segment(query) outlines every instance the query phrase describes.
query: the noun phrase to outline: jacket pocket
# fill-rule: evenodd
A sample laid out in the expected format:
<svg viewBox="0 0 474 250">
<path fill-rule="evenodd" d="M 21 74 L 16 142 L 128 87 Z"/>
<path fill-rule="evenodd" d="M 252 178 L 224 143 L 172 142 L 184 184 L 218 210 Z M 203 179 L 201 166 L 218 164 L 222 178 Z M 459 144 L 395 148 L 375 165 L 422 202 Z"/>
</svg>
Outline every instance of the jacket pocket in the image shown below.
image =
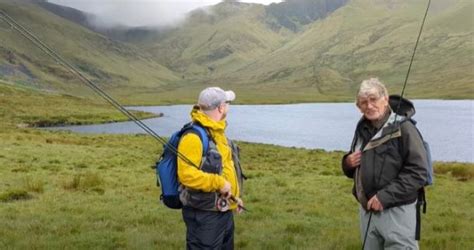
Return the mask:
<svg viewBox="0 0 474 250">
<path fill-rule="evenodd" d="M 374 172 L 376 179 L 375 185 L 377 189 L 381 189 L 397 177 L 402 167 L 402 163 L 400 154 L 397 145 L 392 141 L 391 141 L 379 146 L 374 149 L 375 153 L 375 158 L 374 162 L 375 164 Z"/>
</svg>

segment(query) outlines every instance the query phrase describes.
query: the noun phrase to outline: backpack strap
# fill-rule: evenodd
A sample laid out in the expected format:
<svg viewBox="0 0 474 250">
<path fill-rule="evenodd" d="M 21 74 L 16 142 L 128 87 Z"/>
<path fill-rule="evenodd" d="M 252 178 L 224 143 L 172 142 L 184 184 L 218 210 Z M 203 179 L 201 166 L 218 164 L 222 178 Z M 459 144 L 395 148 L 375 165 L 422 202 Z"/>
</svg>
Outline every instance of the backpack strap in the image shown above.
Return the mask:
<svg viewBox="0 0 474 250">
<path fill-rule="evenodd" d="M 425 215 L 426 211 L 426 200 L 424 187 L 422 187 L 418 192 L 418 199 L 416 205 L 416 225 L 415 238 L 416 240 L 420 240 L 421 236 L 421 208 L 423 205 L 423 212 Z"/>
<path fill-rule="evenodd" d="M 202 158 L 199 168 L 206 160 L 206 156 L 210 146 L 211 138 L 210 134 L 207 129 L 200 124 L 194 122 L 190 122 L 183 126 L 181 130 L 181 137 L 185 136 L 188 133 L 193 133 L 197 135 L 200 139 L 202 143 L 203 147 Z"/>
<path fill-rule="evenodd" d="M 209 148 L 210 135 L 208 131 L 201 125 L 197 123 L 192 123 L 191 129 L 192 131 L 196 131 L 202 142 L 203 146 L 203 156 L 205 156 L 206 155 Z"/>
</svg>

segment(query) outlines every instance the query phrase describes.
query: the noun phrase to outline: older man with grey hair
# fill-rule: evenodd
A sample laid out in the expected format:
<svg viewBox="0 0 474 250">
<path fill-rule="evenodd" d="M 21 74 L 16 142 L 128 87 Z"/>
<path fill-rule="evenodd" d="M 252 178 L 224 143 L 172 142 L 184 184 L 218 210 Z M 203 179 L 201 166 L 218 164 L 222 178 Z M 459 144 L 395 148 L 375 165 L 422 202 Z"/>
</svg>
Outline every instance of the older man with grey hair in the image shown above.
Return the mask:
<svg viewBox="0 0 474 250">
<path fill-rule="evenodd" d="M 363 116 L 357 125 L 350 151 L 342 158 L 342 169 L 346 176 L 354 179 L 353 193 L 360 205 L 360 226 L 361 236 L 365 249 L 418 249 L 418 243 L 415 236 L 416 232 L 416 202 L 418 198 L 419 191 L 425 183 L 427 174 L 427 161 L 426 152 L 421 138 L 416 128 L 412 122 L 406 122 L 416 113 L 413 104 L 409 101 L 398 96 L 389 96 L 386 87 L 375 77 L 362 82 L 356 97 L 356 104 Z"/>
</svg>

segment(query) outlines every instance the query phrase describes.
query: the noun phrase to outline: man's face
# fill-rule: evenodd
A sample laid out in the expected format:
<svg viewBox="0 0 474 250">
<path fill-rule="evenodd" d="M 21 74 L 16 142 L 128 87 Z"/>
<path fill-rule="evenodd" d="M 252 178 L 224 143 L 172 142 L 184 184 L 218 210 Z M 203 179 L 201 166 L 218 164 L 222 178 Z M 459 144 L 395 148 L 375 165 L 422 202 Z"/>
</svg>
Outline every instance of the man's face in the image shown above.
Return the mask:
<svg viewBox="0 0 474 250">
<path fill-rule="evenodd" d="M 359 109 L 364 116 L 364 117 L 370 121 L 377 121 L 383 118 L 384 115 L 388 106 L 388 97 L 384 96 L 380 96 L 377 94 L 370 94 L 370 95 L 363 97 L 359 97 L 357 101 L 357 105 Z"/>
<path fill-rule="evenodd" d="M 230 102 L 226 102 L 222 103 L 218 108 L 220 114 L 221 113 L 222 117 L 221 115 L 221 120 L 224 120 L 227 116 L 227 114 L 229 110 Z"/>
</svg>

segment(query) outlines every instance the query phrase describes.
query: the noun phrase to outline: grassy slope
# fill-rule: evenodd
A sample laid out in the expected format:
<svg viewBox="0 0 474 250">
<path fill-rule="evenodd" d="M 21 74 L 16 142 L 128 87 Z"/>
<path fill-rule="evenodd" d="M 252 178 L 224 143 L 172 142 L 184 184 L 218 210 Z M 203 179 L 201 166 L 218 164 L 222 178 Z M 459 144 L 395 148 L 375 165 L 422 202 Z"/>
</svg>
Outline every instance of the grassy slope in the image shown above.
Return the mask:
<svg viewBox="0 0 474 250">
<path fill-rule="evenodd" d="M 182 74 L 184 78 L 200 78 L 208 76 L 221 77 L 225 74 L 251 62 L 257 58 L 270 53 L 282 45 L 288 37 L 283 34 L 274 32 L 266 27 L 263 21 L 265 14 L 264 6 L 260 5 L 240 3 L 221 3 L 206 10 L 194 11 L 184 25 L 166 36 L 170 37 L 147 49 L 154 54 L 159 61 Z M 291 36 L 291 32 L 287 32 L 287 36 Z"/>
<path fill-rule="evenodd" d="M 206 86 L 217 85 L 235 89 L 241 103 L 283 103 L 351 100 L 356 87 L 360 80 L 369 76 L 379 76 L 389 85 L 389 91 L 399 92 L 407 69 L 410 55 L 423 11 L 424 2 L 408 3 L 401 1 L 353 0 L 347 5 L 337 10 L 328 17 L 302 28 L 303 32 L 296 34 L 283 28 L 277 32 L 271 29 L 267 24 L 269 18 L 262 6 L 249 4 L 220 4 L 215 6 L 211 16 L 196 12 L 190 22 L 150 49 L 151 56 L 132 46 L 113 41 L 54 15 L 35 5 L 27 4 L 19 5 L 10 0 L 0 0 L 0 7 L 36 33 L 123 103 L 137 105 L 184 102 L 193 103 L 201 88 Z M 435 98 L 474 98 L 472 78 L 473 74 L 472 39 L 472 2 L 464 0 L 433 1 L 407 89 L 408 97 Z M 18 84 L 81 96 L 91 95 L 91 92 L 66 71 L 1 22 L 0 27 L 0 78 L 13 80 Z M 35 78 L 29 77 L 21 71 L 24 65 Z M 161 66 L 158 61 L 179 72 L 174 73 Z M 13 59 L 9 58 L 9 51 L 13 51 Z M 15 68 L 14 75 L 7 72 Z"/>
<path fill-rule="evenodd" d="M 152 138 L 142 135 L 81 135 L 68 132 L 54 132 L 32 129 L 18 129 L 15 124 L 27 121 L 27 117 L 37 116 L 54 121 L 56 116 L 67 117 L 87 109 L 91 111 L 87 117 L 80 116 L 73 119 L 88 121 L 103 121 L 105 116 L 116 117 L 103 107 L 87 104 L 81 99 L 55 95 L 42 95 L 32 90 L 5 85 L 0 87 L 0 149 L 0 249 L 109 249 L 113 248 L 140 249 L 183 249 L 185 231 L 180 212 L 167 209 L 158 203 L 159 190 L 155 186 L 155 173 L 150 167 L 162 149 Z M 244 249 L 359 249 L 357 205 L 350 193 L 352 182 L 341 174 L 339 163 L 342 152 L 329 152 L 244 143 L 240 143 L 242 150 L 242 162 L 249 180 L 245 184 L 245 205 L 252 212 L 236 217 L 236 247 Z M 474 204 L 474 164 L 436 163 L 436 184 L 428 189 L 428 214 L 423 216 L 423 231 L 421 247 L 428 249 L 472 249 L 474 245 L 472 208 Z"/>
<path fill-rule="evenodd" d="M 32 88 L 20 87 L 14 85 L 0 80 L 0 116 L 3 118 L 2 125 L 17 126 L 21 127 L 26 126 L 45 126 L 69 124 L 87 124 L 101 122 L 123 121 L 128 119 L 124 115 L 119 112 L 114 110 L 111 106 L 100 99 L 93 99 L 76 97 L 69 95 L 43 92 Z M 143 118 L 151 117 L 155 115 L 149 113 L 132 111 L 136 117 Z"/>
<path fill-rule="evenodd" d="M 6 0 L 0 0 L 0 8 L 42 39 L 68 61 L 74 64 L 96 82 L 105 88 L 112 90 L 119 95 L 126 97 L 132 92 L 148 88 L 156 88 L 167 84 L 177 79 L 173 72 L 153 61 L 144 53 L 130 46 L 116 42 L 48 12 L 34 4 L 24 3 L 16 3 Z M 0 66 L 19 69 L 23 64 L 34 77 L 29 77 L 17 71 L 15 75 L 2 73 L 3 78 L 17 80 L 17 82 L 31 86 L 50 89 L 58 89 L 74 95 L 90 95 L 90 91 L 86 90 L 71 74 L 53 61 L 31 43 L 7 26 L 4 22 L 0 22 Z M 13 59 L 7 60 L 9 51 L 13 53 Z"/>
<path fill-rule="evenodd" d="M 255 102 L 294 102 L 350 100 L 361 80 L 371 76 L 377 76 L 387 83 L 390 91 L 398 93 L 404 80 L 415 41 L 427 2 L 420 2 L 364 0 L 353 0 L 330 15 L 325 19 L 317 21 L 305 27 L 301 33 L 282 32 L 278 33 L 272 32 L 264 23 L 266 16 L 256 7 L 244 9 L 222 19 L 214 18 L 212 23 L 205 18 L 195 19 L 173 33 L 164 41 L 152 49 L 171 67 L 183 72 L 183 78 L 193 82 L 193 88 L 198 83 L 205 85 L 225 85 L 240 90 L 246 101 Z M 409 97 L 458 99 L 463 98 L 474 98 L 473 81 L 473 55 L 472 37 L 474 33 L 472 21 L 473 2 L 465 0 L 433 1 L 417 52 L 408 84 L 407 93 Z M 227 48 L 235 50 L 233 54 L 215 61 L 199 59 L 214 55 L 215 49 Z M 249 42 L 248 37 L 268 45 L 268 49 L 260 46 L 252 47 L 255 43 Z M 172 56 L 167 56 L 165 51 L 172 52 Z M 179 93 L 175 88 L 170 94 Z M 215 68 L 212 73 L 207 67 Z"/>
<path fill-rule="evenodd" d="M 367 0 L 356 0 L 339 9 L 326 19 L 316 22 L 305 32 L 270 55 L 262 58 L 244 70 L 238 71 L 232 79 L 248 82 L 272 82 L 287 86 L 291 82 L 318 95 L 351 93 L 361 80 L 370 76 L 378 76 L 387 82 L 391 90 L 398 92 L 404 79 L 425 6 L 425 2 L 409 3 L 401 1 L 391 1 L 391 5 L 383 1 Z M 433 6 L 429 14 L 413 67 L 407 92 L 412 96 L 420 97 L 457 98 L 474 98 L 472 77 L 473 51 L 471 38 L 473 34 L 472 17 L 473 3 L 469 1 L 433 1 Z"/>
</svg>

